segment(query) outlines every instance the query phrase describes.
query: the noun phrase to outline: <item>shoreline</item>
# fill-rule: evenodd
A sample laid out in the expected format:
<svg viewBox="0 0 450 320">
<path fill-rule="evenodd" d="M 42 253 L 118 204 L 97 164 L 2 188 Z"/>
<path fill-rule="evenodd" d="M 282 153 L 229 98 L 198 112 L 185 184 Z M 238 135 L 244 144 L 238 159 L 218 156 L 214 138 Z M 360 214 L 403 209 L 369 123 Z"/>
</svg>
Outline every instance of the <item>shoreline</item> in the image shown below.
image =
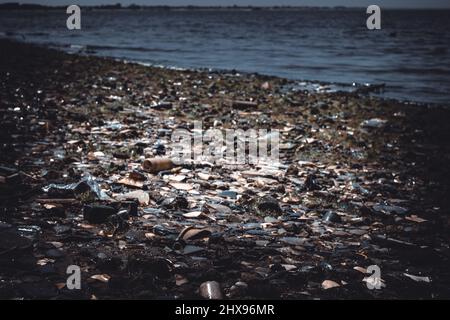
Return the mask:
<svg viewBox="0 0 450 320">
<path fill-rule="evenodd" d="M 226 299 L 371 299 L 450 298 L 449 245 L 450 177 L 449 110 L 445 108 L 428 108 L 345 93 L 308 94 L 303 92 L 282 92 L 285 79 L 249 74 L 236 75 L 151 67 L 100 57 L 69 54 L 31 44 L 0 40 L 0 108 L 3 130 L 0 153 L 0 207 L 1 211 L 0 258 L 0 295 L 4 298 L 47 299 L 51 298 L 82 299 L 98 298 L 201 299 L 200 285 L 206 281 L 217 281 Z M 288 169 L 246 165 L 234 169 L 198 164 L 176 168 L 155 175 L 142 169 L 143 159 L 157 156 L 170 146 L 170 134 L 177 128 L 191 129 L 194 120 L 202 120 L 206 127 L 244 129 L 279 129 L 281 134 L 280 158 Z M 80 195 L 75 190 L 54 188 L 62 184 L 87 184 L 87 173 L 111 200 L 106 200 L 97 193 Z M 82 267 L 82 290 L 68 290 L 65 286 L 67 266 L 73 264 Z M 386 287 L 380 290 L 367 289 L 364 269 L 377 264 Z M 105 211 L 114 213 L 103 222 L 91 218 Z M 186 226 L 197 236 L 186 237 Z M 253 102 L 238 105 L 235 101 Z"/>
<path fill-rule="evenodd" d="M 166 69 L 170 70 L 192 72 L 226 74 L 233 74 L 246 77 L 253 76 L 261 78 L 272 79 L 277 79 L 283 81 L 287 85 L 297 85 L 300 83 L 304 83 L 307 85 L 315 85 L 354 88 L 352 91 L 345 91 L 337 89 L 334 91 L 315 92 L 307 89 L 299 90 L 318 95 L 329 93 L 344 94 L 355 94 L 360 95 L 361 98 L 368 98 L 372 97 L 381 101 L 388 103 L 398 103 L 406 105 L 411 105 L 416 107 L 445 109 L 450 109 L 450 103 L 448 105 L 436 102 L 428 102 L 409 100 L 405 100 L 396 98 L 386 97 L 378 95 L 371 95 L 372 92 L 376 91 L 380 87 L 385 87 L 385 83 L 374 83 L 374 84 L 334 82 L 327 82 L 318 80 L 294 79 L 268 74 L 256 72 L 245 71 L 230 69 L 210 68 L 206 67 L 202 68 L 186 68 L 174 66 L 168 66 L 149 63 L 137 60 L 129 60 L 125 58 L 115 58 L 111 56 L 92 53 L 85 56 L 100 57 L 110 59 L 120 62 L 141 65 L 146 67 Z M 78 53 L 68 53 L 77 55 Z M 67 53 L 67 51 L 61 50 L 62 51 Z M 43 47 L 49 47 L 44 45 Z"/>
<path fill-rule="evenodd" d="M 386 96 L 382 93 L 375 93 L 380 87 L 385 88 L 385 83 L 359 83 L 329 82 L 318 80 L 298 79 L 288 78 L 276 75 L 267 74 L 263 73 L 230 69 L 213 68 L 203 67 L 195 68 L 159 65 L 135 59 L 135 60 L 122 57 L 118 58 L 105 54 L 98 53 L 89 45 L 84 45 L 77 51 L 70 51 L 72 46 L 65 44 L 39 43 L 33 42 L 29 42 L 17 39 L 5 37 L 0 37 L 0 40 L 13 41 L 37 46 L 46 49 L 57 50 L 69 54 L 110 59 L 119 62 L 134 64 L 138 64 L 146 67 L 157 68 L 179 71 L 226 74 L 233 74 L 245 76 L 253 76 L 270 79 L 275 78 L 285 82 L 287 85 L 298 86 L 299 82 L 308 85 L 328 86 L 335 89 L 330 93 L 351 93 L 360 94 L 362 98 L 373 97 L 387 103 L 401 103 L 407 105 L 412 105 L 425 108 L 439 108 L 450 109 L 450 104 L 446 104 L 437 102 L 429 102 L 403 99 Z M 305 87 L 304 91 L 308 91 L 311 94 L 322 94 L 331 92 L 315 92 L 311 89 Z M 345 87 L 348 91 L 341 89 Z"/>
</svg>

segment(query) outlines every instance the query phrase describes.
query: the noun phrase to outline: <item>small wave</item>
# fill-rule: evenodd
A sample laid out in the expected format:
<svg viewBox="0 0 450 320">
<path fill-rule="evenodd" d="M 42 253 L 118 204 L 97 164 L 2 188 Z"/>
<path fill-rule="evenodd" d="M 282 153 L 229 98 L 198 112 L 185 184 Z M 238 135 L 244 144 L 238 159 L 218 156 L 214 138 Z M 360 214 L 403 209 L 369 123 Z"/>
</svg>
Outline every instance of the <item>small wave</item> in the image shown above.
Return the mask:
<svg viewBox="0 0 450 320">
<path fill-rule="evenodd" d="M 77 45 L 73 44 L 69 46 L 70 49 L 75 50 L 79 50 L 81 51 L 86 49 L 86 46 L 82 45 Z"/>
<path fill-rule="evenodd" d="M 318 71 L 327 69 L 327 67 L 325 66 L 312 66 L 302 65 L 292 64 L 288 64 L 286 65 L 282 65 L 281 68 L 288 70 L 313 70 Z"/>
<path fill-rule="evenodd" d="M 122 58 L 117 58 L 116 61 L 121 61 L 125 63 L 135 63 L 143 66 L 150 67 L 165 69 L 173 70 L 178 71 L 194 70 L 196 69 L 181 68 L 181 67 L 166 65 L 158 64 L 150 62 L 147 62 L 139 60 L 130 60 Z"/>
<path fill-rule="evenodd" d="M 89 50 L 108 50 L 112 51 L 117 50 L 134 51 L 139 52 L 188 52 L 185 50 L 176 49 L 158 48 L 148 48 L 142 47 L 120 46 L 98 45 L 88 45 L 85 47 Z"/>
<path fill-rule="evenodd" d="M 44 32 L 28 32 L 30 33 L 25 33 L 26 36 L 48 36 L 51 34 Z"/>
</svg>

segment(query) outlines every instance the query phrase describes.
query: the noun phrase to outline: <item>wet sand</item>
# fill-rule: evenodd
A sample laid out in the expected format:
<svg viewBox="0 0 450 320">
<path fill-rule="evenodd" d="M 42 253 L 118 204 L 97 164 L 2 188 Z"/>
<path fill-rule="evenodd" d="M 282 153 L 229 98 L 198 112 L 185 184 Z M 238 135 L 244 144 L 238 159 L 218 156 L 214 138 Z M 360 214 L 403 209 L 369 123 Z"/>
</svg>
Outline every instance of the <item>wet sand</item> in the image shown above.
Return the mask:
<svg viewBox="0 0 450 320">
<path fill-rule="evenodd" d="M 2 128 L 0 164 L 0 298 L 75 298 L 92 299 L 126 298 L 171 299 L 201 298 L 200 285 L 206 281 L 217 281 L 225 298 L 339 299 L 450 298 L 449 243 L 449 209 L 450 111 L 443 107 L 416 106 L 347 93 L 319 94 L 283 91 L 286 79 L 235 73 L 168 70 L 96 57 L 72 55 L 31 45 L 0 40 L 0 107 Z M 281 167 L 247 165 L 236 167 L 196 163 L 153 174 L 142 170 L 142 160 L 163 154 L 170 145 L 170 133 L 177 128 L 192 129 L 193 120 L 202 120 L 204 128 L 277 129 L 281 131 Z M 66 285 L 68 265 L 79 265 L 82 272 L 82 290 L 69 290 Z M 383 288 L 370 291 L 366 285 L 366 268 L 372 265 L 380 266 Z M 76 187 L 64 191 L 60 185 L 73 183 Z M 244 105 L 235 101 L 252 101 Z"/>
</svg>

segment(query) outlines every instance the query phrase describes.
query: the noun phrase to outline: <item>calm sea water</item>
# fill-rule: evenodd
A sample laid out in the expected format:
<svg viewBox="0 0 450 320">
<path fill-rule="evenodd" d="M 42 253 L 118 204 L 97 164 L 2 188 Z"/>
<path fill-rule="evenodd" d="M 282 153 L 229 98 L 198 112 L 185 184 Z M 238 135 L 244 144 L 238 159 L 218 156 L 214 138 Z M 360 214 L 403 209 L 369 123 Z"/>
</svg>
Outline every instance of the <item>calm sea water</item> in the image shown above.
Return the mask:
<svg viewBox="0 0 450 320">
<path fill-rule="evenodd" d="M 347 84 L 357 83 L 386 84 L 384 96 L 404 100 L 450 104 L 450 11 L 406 11 L 382 10 L 382 30 L 374 31 L 367 30 L 365 9 L 327 10 L 295 10 L 271 11 L 267 10 L 229 11 L 210 10 L 158 11 L 153 10 L 91 11 L 82 9 L 82 31 L 70 31 L 66 29 L 66 13 L 62 11 L 0 11 L 0 35 L 32 42 L 42 43 L 72 51 L 83 50 L 88 53 L 171 67 L 192 68 L 234 69 L 245 72 L 255 72 L 300 80 L 332 82 Z"/>
</svg>

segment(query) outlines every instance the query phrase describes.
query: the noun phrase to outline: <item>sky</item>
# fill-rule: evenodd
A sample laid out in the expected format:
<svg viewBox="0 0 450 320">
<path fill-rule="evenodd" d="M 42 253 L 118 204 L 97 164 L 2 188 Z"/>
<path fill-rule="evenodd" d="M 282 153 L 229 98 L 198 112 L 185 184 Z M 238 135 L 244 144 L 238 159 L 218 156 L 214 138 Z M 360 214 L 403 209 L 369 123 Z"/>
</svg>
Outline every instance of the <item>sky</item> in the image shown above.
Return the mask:
<svg viewBox="0 0 450 320">
<path fill-rule="evenodd" d="M 315 6 L 334 6 L 365 7 L 372 4 L 378 5 L 382 8 L 450 8 L 450 0 L 22 0 L 0 0 L 0 3 L 15 2 L 54 5 L 66 5 L 70 4 L 87 5 L 112 4 L 120 2 L 124 5 L 128 5 L 132 3 L 146 5 L 235 5 L 250 5 L 259 6 L 282 5 Z"/>
</svg>

